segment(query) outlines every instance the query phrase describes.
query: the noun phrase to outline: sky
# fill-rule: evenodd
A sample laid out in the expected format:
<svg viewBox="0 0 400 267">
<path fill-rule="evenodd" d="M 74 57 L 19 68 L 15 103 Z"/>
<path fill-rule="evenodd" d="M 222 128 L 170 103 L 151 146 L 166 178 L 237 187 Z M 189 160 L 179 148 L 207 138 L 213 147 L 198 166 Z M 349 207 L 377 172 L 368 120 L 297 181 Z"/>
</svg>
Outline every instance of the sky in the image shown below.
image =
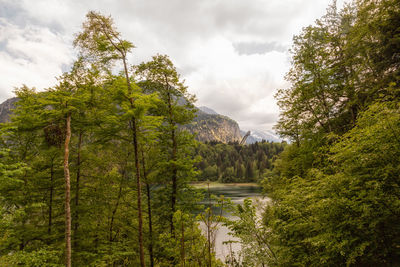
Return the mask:
<svg viewBox="0 0 400 267">
<path fill-rule="evenodd" d="M 149 61 L 155 54 L 166 54 L 170 57 L 188 88 L 189 92 L 197 96 L 196 106 L 206 106 L 237 121 L 242 129 L 270 130 L 277 121 L 279 112 L 274 96 L 277 90 L 291 86 L 283 79 L 290 67 L 290 49 L 293 36 L 300 33 L 302 28 L 308 26 L 324 14 L 332 0 L 95 0 L 0 0 L 0 102 L 12 97 L 14 88 L 24 84 L 42 90 L 56 84 L 56 77 L 69 70 L 77 54 L 72 45 L 74 34 L 78 33 L 88 11 L 93 10 L 113 17 L 116 26 L 124 38 L 134 43 L 136 47 L 129 57 L 129 64 L 138 64 L 144 61 Z M 337 1 L 339 8 L 343 5 L 343 1 Z"/>
</svg>

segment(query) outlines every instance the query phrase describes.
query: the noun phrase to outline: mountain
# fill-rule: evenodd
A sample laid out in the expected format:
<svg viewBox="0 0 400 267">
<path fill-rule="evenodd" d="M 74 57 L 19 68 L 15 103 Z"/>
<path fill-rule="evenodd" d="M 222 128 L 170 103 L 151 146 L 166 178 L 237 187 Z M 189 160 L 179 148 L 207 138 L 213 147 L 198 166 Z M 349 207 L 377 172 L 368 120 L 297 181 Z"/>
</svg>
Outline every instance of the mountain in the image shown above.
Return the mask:
<svg viewBox="0 0 400 267">
<path fill-rule="evenodd" d="M 18 100 L 19 99 L 15 97 L 13 98 L 7 99 L 7 100 L 0 104 L 0 123 L 3 123 L 9 121 L 9 118 L 12 112 L 12 109 L 16 106 L 14 105 Z"/>
<path fill-rule="evenodd" d="M 217 112 L 212 109 L 205 106 L 201 106 L 199 107 L 198 108 L 198 109 L 205 113 L 212 115 L 219 115 Z"/>
<path fill-rule="evenodd" d="M 205 106 L 198 107 L 199 111 L 197 112 L 198 116 L 195 120 L 201 126 L 197 125 L 195 128 L 198 133 L 198 140 L 203 141 L 212 141 L 212 140 L 224 142 L 224 143 L 236 141 L 240 142 L 242 138 L 246 133 L 248 131 L 241 130 L 238 125 L 237 122 L 226 116 L 221 115 L 212 109 Z M 270 130 L 262 131 L 263 130 L 250 129 L 250 135 L 246 140 L 246 144 L 252 144 L 256 142 L 260 142 L 263 140 L 273 142 L 281 142 L 282 140 L 274 131 Z"/>
<path fill-rule="evenodd" d="M 225 143 L 232 142 L 240 142 L 242 137 L 240 133 L 240 129 L 238 123 L 230 118 L 219 114 L 213 110 L 209 108 L 205 107 L 200 107 L 196 113 L 196 117 L 190 125 L 185 125 L 185 128 L 191 132 L 197 134 L 196 139 L 202 142 L 213 141 L 217 141 Z"/>
<path fill-rule="evenodd" d="M 250 130 L 251 134 L 250 135 L 246 140 L 247 145 L 248 144 L 252 144 L 256 142 L 260 142 L 263 140 L 273 142 L 281 142 L 282 140 L 276 133 L 271 130 L 262 131 L 260 130 Z M 240 132 L 243 136 L 247 131 L 241 130 Z"/>
</svg>

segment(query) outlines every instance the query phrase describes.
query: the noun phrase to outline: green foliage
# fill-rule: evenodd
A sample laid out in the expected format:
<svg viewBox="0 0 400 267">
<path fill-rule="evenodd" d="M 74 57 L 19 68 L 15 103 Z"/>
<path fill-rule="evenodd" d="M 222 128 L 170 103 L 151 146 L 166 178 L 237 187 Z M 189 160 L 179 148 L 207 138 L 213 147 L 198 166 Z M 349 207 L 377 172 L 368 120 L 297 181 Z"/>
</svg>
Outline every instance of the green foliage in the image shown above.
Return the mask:
<svg viewBox="0 0 400 267">
<path fill-rule="evenodd" d="M 241 146 L 236 143 L 227 144 L 215 142 L 211 142 L 209 143 L 199 144 L 196 148 L 196 155 L 201 156 L 201 160 L 195 165 L 201 172 L 199 178 L 202 181 L 208 180 L 213 181 L 219 181 L 224 183 L 235 182 L 252 182 L 261 180 L 267 171 L 273 169 L 273 163 L 277 155 L 282 152 L 287 143 L 258 142 L 250 145 Z"/>
<path fill-rule="evenodd" d="M 262 210 L 260 210 L 262 203 L 254 204 L 251 199 L 245 199 L 243 205 L 237 205 L 232 215 L 236 217 L 237 219 L 227 221 L 226 225 L 228 226 L 231 231 L 233 236 L 239 239 L 239 242 L 241 246 L 241 250 L 237 254 L 239 255 L 232 254 L 228 256 L 226 263 L 230 266 L 263 266 L 271 264 L 276 264 L 276 257 L 270 246 L 269 242 L 271 234 L 269 229 L 263 222 L 261 216 Z"/>
<path fill-rule="evenodd" d="M 116 60 L 125 58 L 128 53 L 135 47 L 131 42 L 122 39 L 119 33 L 113 24 L 113 20 L 110 16 L 106 17 L 97 12 L 91 11 L 86 15 L 87 19 L 82 26 L 82 32 L 77 35 L 74 41 L 74 45 L 80 48 L 82 54 L 86 59 L 108 66 Z"/>
<path fill-rule="evenodd" d="M 293 262 L 302 262 L 309 265 L 314 264 L 329 265 L 363 265 L 367 264 L 380 265 L 385 262 L 389 265 L 397 261 L 399 255 L 395 245 L 399 242 L 398 212 L 400 209 L 398 197 L 399 193 L 399 187 L 398 183 L 400 175 L 399 162 L 400 149 L 398 139 L 400 124 L 399 109 L 398 104 L 390 103 L 379 103 L 373 105 L 359 117 L 357 126 L 343 136 L 331 149 L 329 172 L 310 168 L 304 178 L 294 177 L 277 186 L 280 190 L 275 190 L 273 196 L 277 200 L 271 208 L 273 213 L 267 221 L 267 225 L 272 228 L 276 239 L 271 238 L 269 242 L 277 242 L 276 249 L 282 258 L 278 262 L 283 265 L 287 265 Z"/>
<path fill-rule="evenodd" d="M 174 215 L 174 223 L 176 226 L 174 237 L 171 236 L 171 233 L 163 233 L 157 243 L 159 247 L 159 259 L 157 263 L 161 266 L 171 266 L 171 259 L 175 259 L 174 265 L 203 266 L 207 266 L 206 247 L 206 238 L 201 231 L 199 224 L 191 215 L 178 210 Z M 213 266 L 217 266 L 216 263 L 215 258 L 213 258 Z"/>
<path fill-rule="evenodd" d="M 294 143 L 286 147 L 274 164 L 276 168 L 266 174 L 263 184 L 266 191 L 272 199 L 272 205 L 268 206 L 265 212 L 263 227 L 267 227 L 268 232 L 263 235 L 276 256 L 276 261 L 269 263 L 273 266 L 396 266 L 400 258 L 398 246 L 400 240 L 399 216 L 400 146 L 399 137 L 400 122 L 398 70 L 399 59 L 397 50 L 399 25 L 398 21 L 399 7 L 393 0 L 379 1 L 357 1 L 337 13 L 335 6 L 329 8 L 327 14 L 314 25 L 305 28 L 294 40 L 292 69 L 287 76 L 292 88 L 279 91 L 277 95 L 282 112 L 277 128 L 283 136 L 289 137 Z"/>
<path fill-rule="evenodd" d="M 60 259 L 62 255 L 59 250 L 52 249 L 48 248 L 42 248 L 33 252 L 20 251 L 14 254 L 0 257 L 0 266 L 18 266 L 47 267 L 60 267 L 65 265 L 60 263 Z"/>
</svg>

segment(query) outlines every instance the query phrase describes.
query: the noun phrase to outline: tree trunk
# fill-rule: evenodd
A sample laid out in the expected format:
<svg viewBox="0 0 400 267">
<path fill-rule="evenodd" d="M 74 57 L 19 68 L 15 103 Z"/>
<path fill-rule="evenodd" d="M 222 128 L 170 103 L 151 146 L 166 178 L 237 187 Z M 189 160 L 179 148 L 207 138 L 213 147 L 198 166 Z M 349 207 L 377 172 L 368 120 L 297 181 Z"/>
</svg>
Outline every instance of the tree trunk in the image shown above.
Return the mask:
<svg viewBox="0 0 400 267">
<path fill-rule="evenodd" d="M 171 133 L 172 139 L 172 160 L 174 161 L 173 165 L 172 174 L 172 187 L 171 204 L 171 208 L 172 212 L 170 220 L 171 228 L 171 233 L 174 235 L 173 217 L 176 210 L 177 187 L 177 170 L 175 161 L 176 161 L 177 144 L 176 142 L 175 129 L 173 129 Z"/>
<path fill-rule="evenodd" d="M 137 194 L 138 216 L 138 231 L 139 247 L 140 263 L 142 267 L 146 266 L 145 265 L 144 257 L 143 242 L 143 233 L 142 226 L 143 222 L 142 218 L 141 197 L 141 189 L 140 172 L 140 168 L 138 155 L 137 128 L 136 121 L 135 117 L 132 117 L 131 122 L 131 126 L 133 138 L 132 142 L 133 142 L 134 149 L 135 165 L 136 172 Z M 132 93 L 132 89 L 127 67 L 126 57 L 125 53 L 122 53 L 123 59 L 122 59 L 124 67 L 124 71 L 129 93 Z M 132 108 L 134 108 L 134 98 L 129 98 L 130 103 Z"/>
<path fill-rule="evenodd" d="M 117 197 L 117 201 L 115 206 L 112 212 L 111 220 L 110 224 L 109 233 L 109 241 L 112 242 L 113 242 L 116 237 L 116 235 L 115 235 L 114 239 L 112 233 L 113 233 L 113 229 L 115 217 L 117 211 L 119 206 L 121 195 L 122 197 L 122 192 L 123 182 L 125 178 L 125 170 L 121 179 L 121 180 L 119 188 L 118 196 Z"/>
<path fill-rule="evenodd" d="M 77 246 L 77 233 L 79 226 L 79 214 L 78 210 L 79 202 L 80 184 L 81 164 L 81 149 L 83 134 L 81 130 L 79 134 L 79 135 L 77 151 L 77 164 L 76 179 L 75 198 L 75 202 L 74 231 L 74 248 L 78 247 Z"/>
<path fill-rule="evenodd" d="M 175 128 L 175 124 L 173 119 L 172 100 L 170 93 L 169 92 L 167 93 L 168 97 L 168 109 L 170 125 L 171 128 L 172 150 L 171 160 L 174 162 L 172 168 L 172 183 L 171 204 L 170 229 L 170 230 L 173 237 L 174 237 L 174 232 L 173 217 L 176 210 L 177 187 L 177 173 L 176 162 L 175 164 L 177 157 L 177 145 Z M 169 86 L 167 83 L 167 90 L 169 90 Z"/>
<path fill-rule="evenodd" d="M 184 217 L 182 213 L 181 214 L 181 266 L 184 267 L 185 265 L 185 243 L 184 226 Z"/>
<path fill-rule="evenodd" d="M 66 253 L 65 258 L 65 263 L 66 267 L 71 267 L 71 221 L 70 198 L 70 182 L 69 161 L 68 163 L 69 155 L 69 146 L 71 135 L 71 129 L 70 125 L 71 119 L 71 114 L 67 114 L 66 123 L 66 134 L 64 148 L 64 166 L 65 188 L 65 240 L 66 244 L 65 253 Z"/>
<path fill-rule="evenodd" d="M 208 256 L 208 266 L 211 267 L 211 222 L 212 218 L 211 211 L 212 213 L 211 206 L 211 200 L 210 195 L 209 182 L 207 182 L 208 194 L 208 203 L 207 220 L 207 236 L 208 252 L 207 250 Z"/>
<path fill-rule="evenodd" d="M 144 256 L 143 244 L 142 221 L 141 194 L 140 168 L 138 154 L 137 130 L 137 129 L 135 116 L 131 120 L 131 125 L 133 138 L 132 143 L 133 141 L 134 150 L 135 162 L 137 189 L 137 194 L 138 216 L 138 230 L 139 248 L 140 262 L 142 267 L 146 266 L 145 265 Z M 125 76 L 129 92 L 132 93 L 132 89 L 131 84 L 129 77 L 126 59 L 126 53 L 120 51 L 121 53 L 124 69 Z M 134 108 L 134 98 L 129 98 L 130 103 L 132 108 Z"/>
<path fill-rule="evenodd" d="M 49 213 L 48 228 L 48 232 L 49 236 L 51 234 L 52 224 L 52 212 L 53 200 L 53 196 L 54 184 L 53 186 L 54 180 L 54 158 L 52 158 L 50 173 L 50 188 L 49 205 Z"/>
<path fill-rule="evenodd" d="M 141 196 L 141 189 L 140 172 L 140 168 L 138 154 L 137 130 L 137 129 L 135 117 L 134 119 L 133 117 L 131 121 L 132 125 L 133 143 L 134 147 L 135 163 L 136 174 L 137 196 L 138 218 L 138 230 L 139 248 L 140 262 L 142 267 L 146 266 L 145 265 L 144 257 L 143 242 L 143 232 L 142 228 L 143 222 L 142 217 Z"/>
<path fill-rule="evenodd" d="M 147 174 L 145 166 L 145 162 L 143 150 L 141 151 L 142 157 L 142 161 L 143 177 L 145 181 L 146 185 L 147 201 L 148 213 L 148 217 L 149 237 L 149 250 L 150 262 L 150 266 L 153 267 L 154 265 L 153 246 L 153 240 L 152 221 L 151 201 L 151 197 L 150 186 L 147 179 Z"/>
</svg>

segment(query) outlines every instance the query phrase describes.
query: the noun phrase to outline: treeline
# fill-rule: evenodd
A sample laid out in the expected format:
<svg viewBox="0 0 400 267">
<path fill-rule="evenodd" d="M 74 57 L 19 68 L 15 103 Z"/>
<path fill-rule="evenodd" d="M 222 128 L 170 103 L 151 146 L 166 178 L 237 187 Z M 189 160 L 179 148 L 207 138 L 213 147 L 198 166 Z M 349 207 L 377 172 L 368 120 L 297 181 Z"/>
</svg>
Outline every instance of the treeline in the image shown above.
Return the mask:
<svg viewBox="0 0 400 267">
<path fill-rule="evenodd" d="M 275 167 L 263 182 L 265 189 L 273 201 L 266 208 L 263 220 L 258 220 L 253 209 L 248 203 L 238 210 L 239 221 L 232 228 L 243 242 L 243 259 L 248 262 L 246 266 L 266 264 L 270 266 L 398 266 L 400 261 L 400 75 L 400 6 L 397 0 L 361 0 L 345 6 L 339 13 L 333 4 L 324 16 L 311 26 L 305 27 L 299 35 L 294 37 L 292 52 L 292 68 L 286 76 L 292 87 L 278 91 L 277 98 L 282 111 L 277 127 L 279 133 L 294 142 L 287 146 L 275 162 Z"/>
<path fill-rule="evenodd" d="M 200 193 L 187 184 L 196 177 L 194 154 L 196 143 L 193 136 L 178 126 L 186 124 L 192 120 L 196 111 L 193 105 L 193 96 L 189 95 L 173 64 L 167 56 L 157 55 L 151 61 L 129 66 L 127 58 L 134 45 L 122 37 L 113 24 L 112 19 L 95 12 L 89 12 L 81 32 L 77 34 L 74 43 L 79 55 L 71 70 L 59 77 L 57 85 L 40 92 L 24 86 L 15 90 L 18 99 L 10 123 L 1 125 L 0 188 L 0 266 L 7 266 L 184 266 L 214 266 L 218 264 L 214 256 L 211 240 L 203 236 L 193 214 L 199 207 Z M 114 74 L 115 65 L 123 67 L 119 74 Z M 186 98 L 185 103 L 179 104 L 178 99 Z M 207 212 L 202 216 L 207 222 Z"/>
<path fill-rule="evenodd" d="M 195 164 L 195 165 L 200 172 L 198 179 L 204 181 L 218 181 L 223 183 L 238 182 L 257 182 L 261 180 L 267 172 L 273 170 L 273 163 L 277 155 L 282 152 L 286 144 L 285 142 L 281 143 L 276 143 L 265 141 L 247 145 L 240 145 L 237 143 L 232 143 L 226 144 L 218 142 L 213 142 L 201 143 L 195 150 L 196 155 L 201 156 L 201 161 Z"/>
</svg>

